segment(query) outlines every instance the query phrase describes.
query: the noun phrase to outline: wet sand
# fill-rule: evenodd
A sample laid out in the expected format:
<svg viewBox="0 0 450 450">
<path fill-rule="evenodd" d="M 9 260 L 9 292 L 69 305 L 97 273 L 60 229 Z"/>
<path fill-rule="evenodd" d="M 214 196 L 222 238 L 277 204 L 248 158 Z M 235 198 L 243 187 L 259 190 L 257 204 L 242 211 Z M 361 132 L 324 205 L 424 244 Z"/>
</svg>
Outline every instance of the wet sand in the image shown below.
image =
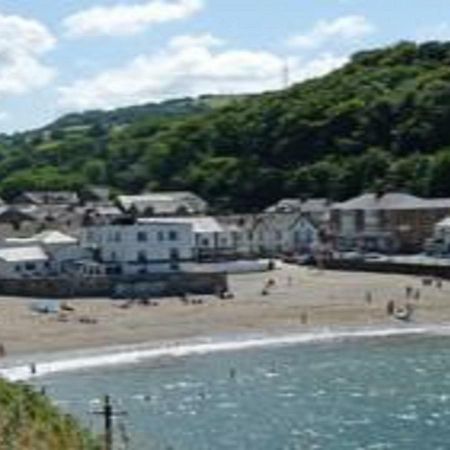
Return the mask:
<svg viewBox="0 0 450 450">
<path fill-rule="evenodd" d="M 400 306 L 406 304 L 406 286 L 421 290 L 420 300 L 410 300 L 415 305 L 414 324 L 428 323 L 445 324 L 450 322 L 450 282 L 443 282 L 441 290 L 435 286 L 423 287 L 421 278 L 399 275 L 372 274 L 324 271 L 295 266 L 285 266 L 281 269 L 268 273 L 237 275 L 230 276 L 229 285 L 236 297 L 232 300 L 222 300 L 212 297 L 203 297 L 203 305 L 183 305 L 179 299 L 158 299 L 159 306 L 133 306 L 127 309 L 118 308 L 124 300 L 95 299 L 71 300 L 70 304 L 76 311 L 67 313 L 67 322 L 59 322 L 56 315 L 35 313 L 29 308 L 35 300 L 18 298 L 0 298 L 0 341 L 10 356 L 40 352 L 51 352 L 143 343 L 153 343 L 208 336 L 219 336 L 249 333 L 261 333 L 298 332 L 327 327 L 402 326 L 397 320 L 386 315 L 386 303 L 392 299 Z M 261 292 L 270 277 L 276 282 L 267 296 L 262 296 Z M 96 318 L 97 324 L 80 323 L 80 317 Z M 371 303 L 366 300 L 370 291 Z"/>
</svg>

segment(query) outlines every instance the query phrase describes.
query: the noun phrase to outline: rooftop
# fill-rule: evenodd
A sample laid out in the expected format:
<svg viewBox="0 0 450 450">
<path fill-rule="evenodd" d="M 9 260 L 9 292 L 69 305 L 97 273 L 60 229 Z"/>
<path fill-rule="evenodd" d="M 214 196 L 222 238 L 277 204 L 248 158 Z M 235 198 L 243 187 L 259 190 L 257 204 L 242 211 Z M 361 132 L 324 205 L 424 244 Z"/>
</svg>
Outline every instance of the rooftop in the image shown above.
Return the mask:
<svg viewBox="0 0 450 450">
<path fill-rule="evenodd" d="M 11 244 L 29 244 L 33 243 L 52 244 L 77 244 L 78 240 L 73 237 L 55 230 L 47 230 L 33 236 L 29 238 L 10 238 L 5 240 L 6 243 Z"/>
<path fill-rule="evenodd" d="M 0 260 L 8 262 L 34 261 L 44 261 L 48 260 L 48 257 L 44 250 L 39 246 L 29 246 L 27 247 L 1 248 L 0 249 Z"/>
<path fill-rule="evenodd" d="M 306 212 L 321 212 L 327 210 L 329 203 L 327 199 L 323 198 L 315 198 L 304 200 L 297 198 L 287 198 L 281 200 L 275 204 L 266 209 L 265 212 L 271 213 L 278 212 L 295 212 L 299 211 Z"/>
<path fill-rule="evenodd" d="M 151 209 L 154 214 L 174 214 L 183 209 L 187 213 L 197 213 L 206 211 L 207 206 L 206 202 L 196 195 L 190 192 L 184 191 L 179 192 L 162 192 L 148 193 L 137 195 L 122 195 L 118 197 L 118 201 L 124 210 L 130 210 L 130 208 L 134 207 L 141 213 L 149 209 Z"/>
<path fill-rule="evenodd" d="M 187 224 L 192 225 L 194 233 L 218 233 L 224 231 L 224 229 L 216 219 L 212 217 L 177 217 L 173 218 L 147 218 L 139 219 L 139 223 L 155 223 L 162 224 L 160 223 L 174 224 L 172 223 L 181 224 Z"/>
<path fill-rule="evenodd" d="M 381 195 L 373 193 L 367 193 L 341 203 L 334 204 L 332 208 L 340 210 L 394 210 L 401 209 L 405 210 L 443 208 L 450 208 L 450 198 L 432 199 L 426 199 L 403 193 L 389 193 Z"/>
</svg>

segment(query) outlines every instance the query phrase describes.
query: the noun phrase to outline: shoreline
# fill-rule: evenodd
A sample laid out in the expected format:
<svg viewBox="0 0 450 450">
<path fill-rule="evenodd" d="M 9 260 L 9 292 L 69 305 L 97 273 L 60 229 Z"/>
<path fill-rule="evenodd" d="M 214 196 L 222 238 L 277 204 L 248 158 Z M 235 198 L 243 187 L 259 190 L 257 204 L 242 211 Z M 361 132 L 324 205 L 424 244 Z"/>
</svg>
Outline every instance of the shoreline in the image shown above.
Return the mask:
<svg viewBox="0 0 450 450">
<path fill-rule="evenodd" d="M 352 341 L 362 339 L 385 339 L 399 337 L 424 336 L 450 336 L 450 323 L 448 324 L 411 324 L 393 327 L 365 327 L 325 329 L 279 333 L 275 334 L 244 335 L 236 336 L 232 339 L 223 339 L 213 336 L 201 336 L 181 341 L 169 341 L 157 343 L 150 342 L 133 345 L 108 347 L 93 349 L 81 349 L 58 353 L 43 354 L 39 357 L 5 358 L 4 363 L 0 365 L 0 376 L 12 382 L 26 381 L 60 373 L 73 372 L 96 369 L 104 367 L 118 367 L 126 365 L 137 365 L 147 361 L 163 358 L 179 358 L 216 353 L 221 353 L 289 346 L 319 344 L 319 343 Z M 31 363 L 36 364 L 37 369 L 35 375 L 30 372 Z"/>
<path fill-rule="evenodd" d="M 40 314 L 33 311 L 32 305 L 37 300 L 20 298 L 0 298 L 0 342 L 6 350 L 7 358 L 0 359 L 0 368 L 15 361 L 36 362 L 68 356 L 72 357 L 123 350 L 147 350 L 174 344 L 209 343 L 219 341 L 232 342 L 241 339 L 271 338 L 289 335 L 298 335 L 300 339 L 320 333 L 362 330 L 385 330 L 415 328 L 443 329 L 450 325 L 450 282 L 444 281 L 441 286 L 423 286 L 419 277 L 390 274 L 359 273 L 312 270 L 304 267 L 284 265 L 281 269 L 273 272 L 229 276 L 230 287 L 235 296 L 233 300 L 222 300 L 212 297 L 202 297 L 201 304 L 186 305 L 178 299 L 157 299 L 158 307 L 137 305 L 121 309 L 125 301 L 112 301 L 108 299 L 77 299 L 69 301 L 74 311 L 65 313 L 67 320 L 60 321 L 57 314 Z M 400 309 L 410 302 L 414 305 L 413 321 L 408 325 L 389 317 L 386 310 L 387 303 L 393 299 Z M 269 279 L 274 279 L 274 285 L 267 296 L 260 293 Z M 406 294 L 407 288 L 420 292 L 420 298 L 411 300 Z M 95 322 L 80 321 L 84 317 L 94 318 Z"/>
</svg>

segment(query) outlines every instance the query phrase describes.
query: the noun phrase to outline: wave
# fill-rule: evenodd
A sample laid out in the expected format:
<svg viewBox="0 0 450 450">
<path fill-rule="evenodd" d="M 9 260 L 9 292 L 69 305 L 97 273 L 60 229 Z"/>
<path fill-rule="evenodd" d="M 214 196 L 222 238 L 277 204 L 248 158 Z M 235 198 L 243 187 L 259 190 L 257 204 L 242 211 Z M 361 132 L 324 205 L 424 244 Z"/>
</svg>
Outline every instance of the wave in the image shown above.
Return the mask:
<svg viewBox="0 0 450 450">
<path fill-rule="evenodd" d="M 242 336 L 238 339 L 228 340 L 186 341 L 182 343 L 177 342 L 156 347 L 142 346 L 103 349 L 97 353 L 62 358 L 51 361 L 28 361 L 8 367 L 0 368 L 0 376 L 11 381 L 23 381 L 52 374 L 77 371 L 109 366 L 117 366 L 141 363 L 148 360 L 169 357 L 175 358 L 212 353 L 240 351 L 242 350 L 323 342 L 367 338 L 377 338 L 414 335 L 450 334 L 450 326 L 429 325 L 420 327 L 409 326 L 400 328 L 389 328 L 341 330 L 326 330 L 293 334 L 266 336 Z M 36 370 L 33 375 L 31 368 L 33 364 Z"/>
</svg>

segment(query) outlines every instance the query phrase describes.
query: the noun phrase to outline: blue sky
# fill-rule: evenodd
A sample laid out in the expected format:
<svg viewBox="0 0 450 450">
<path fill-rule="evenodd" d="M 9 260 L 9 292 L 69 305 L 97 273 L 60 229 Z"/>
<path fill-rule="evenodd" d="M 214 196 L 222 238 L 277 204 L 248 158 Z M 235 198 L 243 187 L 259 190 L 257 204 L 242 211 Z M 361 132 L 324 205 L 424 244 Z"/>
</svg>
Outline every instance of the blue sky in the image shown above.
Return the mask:
<svg viewBox="0 0 450 450">
<path fill-rule="evenodd" d="M 283 67 L 289 66 L 291 82 L 321 75 L 344 64 L 353 52 L 405 40 L 450 39 L 450 10 L 448 0 L 114 0 L 1 0 L 0 8 L 0 131 L 10 132 L 40 126 L 67 112 L 91 109 L 107 109 L 183 96 L 216 93 L 259 92 L 283 87 Z"/>
</svg>

